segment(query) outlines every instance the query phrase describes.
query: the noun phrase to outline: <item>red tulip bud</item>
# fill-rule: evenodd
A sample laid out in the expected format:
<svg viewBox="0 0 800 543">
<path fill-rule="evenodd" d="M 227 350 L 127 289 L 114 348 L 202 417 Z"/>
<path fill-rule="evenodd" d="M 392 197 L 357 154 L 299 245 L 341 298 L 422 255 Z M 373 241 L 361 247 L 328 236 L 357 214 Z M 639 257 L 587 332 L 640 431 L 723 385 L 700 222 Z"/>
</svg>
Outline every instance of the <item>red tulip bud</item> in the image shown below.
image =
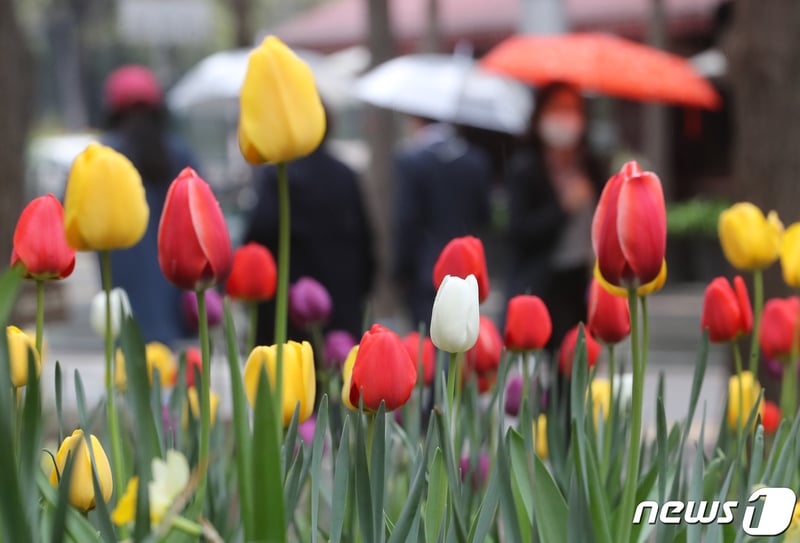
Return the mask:
<svg viewBox="0 0 800 543">
<path fill-rule="evenodd" d="M 768 300 L 764 307 L 759 335 L 761 349 L 767 358 L 776 358 L 787 359 L 791 354 L 795 328 L 800 308 L 800 298 L 796 297 L 784 298 L 786 299 L 776 298 Z"/>
<path fill-rule="evenodd" d="M 452 239 L 441 252 L 435 264 L 433 272 L 433 279 L 434 289 L 438 290 L 445 276 L 449 275 L 464 279 L 471 274 L 477 278 L 479 293 L 479 301 L 482 302 L 488 297 L 490 288 L 489 280 L 483 244 L 481 240 L 471 235 Z"/>
<path fill-rule="evenodd" d="M 503 341 L 497 328 L 493 321 L 487 317 L 481 315 L 478 338 L 476 344 L 466 354 L 466 363 L 469 367 L 474 369 L 479 375 L 496 372 L 499 366 L 503 345 Z"/>
<path fill-rule="evenodd" d="M 423 342 L 422 349 L 423 383 L 427 385 L 433 382 L 435 374 L 436 356 L 436 349 L 430 337 L 425 337 Z M 414 361 L 419 361 L 420 335 L 418 332 L 411 332 L 404 337 L 402 341 L 408 353 Z"/>
<path fill-rule="evenodd" d="M 722 277 L 715 278 L 706 288 L 705 293 L 701 326 L 703 330 L 708 329 L 710 342 L 728 342 L 733 340 L 741 334 L 745 335 L 751 332 L 753 324 L 753 316 L 748 294 L 744 281 L 740 276 L 735 276 L 733 289 L 726 278 Z"/>
<path fill-rule="evenodd" d="M 357 407 L 361 399 L 366 410 L 378 411 L 381 401 L 385 401 L 385 411 L 392 411 L 404 405 L 412 393 L 417 380 L 417 370 L 416 365 L 398 336 L 392 331 L 377 324 L 363 335 L 352 371 L 349 398 L 351 405 Z"/>
<path fill-rule="evenodd" d="M 587 321 L 589 330 L 595 338 L 607 344 L 615 344 L 623 340 L 630 333 L 631 327 L 628 303 L 626 299 L 611 294 L 605 290 L 597 280 L 592 280 L 590 287 L 589 298 L 588 316 Z"/>
<path fill-rule="evenodd" d="M 68 245 L 64 231 L 64 215 L 62 205 L 51 193 L 33 200 L 25 207 L 17 223 L 13 238 L 13 249 L 11 257 L 11 266 L 22 264 L 26 278 L 39 280 L 64 279 L 72 273 L 75 263 L 75 250 Z"/>
<path fill-rule="evenodd" d="M 576 352 L 576 347 L 580 324 L 571 329 L 565 336 L 559 350 L 559 368 L 562 374 L 571 378 L 573 364 Z M 584 329 L 586 342 L 588 368 L 592 368 L 595 364 L 600 353 L 601 347 L 588 330 Z"/>
<path fill-rule="evenodd" d="M 509 350 L 519 351 L 538 350 L 544 348 L 550 339 L 552 332 L 552 322 L 546 306 L 540 298 L 530 295 L 520 295 L 514 297 L 508 302 L 504 338 L 505 345 Z"/>
<path fill-rule="evenodd" d="M 248 301 L 265 301 L 273 298 L 276 290 L 277 272 L 276 264 L 273 256 L 267 248 L 255 242 L 250 242 L 237 249 L 234 253 L 231 273 L 226 284 L 226 292 L 233 299 Z"/>
</svg>

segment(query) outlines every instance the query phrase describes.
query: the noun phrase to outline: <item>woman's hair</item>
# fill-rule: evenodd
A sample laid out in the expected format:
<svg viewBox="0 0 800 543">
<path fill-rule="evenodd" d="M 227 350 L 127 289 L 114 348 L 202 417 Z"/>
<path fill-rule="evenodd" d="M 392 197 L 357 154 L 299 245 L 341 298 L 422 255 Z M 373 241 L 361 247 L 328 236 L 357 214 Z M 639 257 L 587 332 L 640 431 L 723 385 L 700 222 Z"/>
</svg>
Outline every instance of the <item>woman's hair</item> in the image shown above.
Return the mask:
<svg viewBox="0 0 800 543">
<path fill-rule="evenodd" d="M 169 183 L 174 172 L 170 151 L 168 146 L 167 129 L 168 120 L 166 111 L 164 107 L 154 107 L 143 105 L 138 105 L 113 112 L 107 117 L 106 128 L 115 132 L 123 139 L 125 153 L 140 173 L 144 182 L 152 184 L 165 184 Z"/>
<path fill-rule="evenodd" d="M 563 91 L 571 92 L 581 97 L 580 91 L 574 86 L 567 83 L 559 82 L 555 82 L 536 89 L 535 94 L 534 109 L 528 131 L 534 140 L 538 140 L 538 136 L 537 132 L 539 123 L 546 104 L 550 102 L 554 96 Z"/>
</svg>

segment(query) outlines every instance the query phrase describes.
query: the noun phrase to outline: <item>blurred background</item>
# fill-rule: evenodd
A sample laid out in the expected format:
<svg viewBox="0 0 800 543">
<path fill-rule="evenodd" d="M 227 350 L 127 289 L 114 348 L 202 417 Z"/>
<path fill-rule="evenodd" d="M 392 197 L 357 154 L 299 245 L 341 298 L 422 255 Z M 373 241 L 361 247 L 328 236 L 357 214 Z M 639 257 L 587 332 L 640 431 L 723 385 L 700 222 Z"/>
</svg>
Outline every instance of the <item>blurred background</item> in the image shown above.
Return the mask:
<svg viewBox="0 0 800 543">
<path fill-rule="evenodd" d="M 394 57 L 415 53 L 465 54 L 478 59 L 503 40 L 515 34 L 553 34 L 576 31 L 608 32 L 662 49 L 687 59 L 698 73 L 709 80 L 721 97 L 721 107 L 712 110 L 587 95 L 590 147 L 609 164 L 609 174 L 631 157 L 661 175 L 669 207 L 669 282 L 664 296 L 653 302 L 657 349 L 692 352 L 696 343 L 704 282 L 717 275 L 730 273 L 715 236 L 718 212 L 733 201 L 750 200 L 765 209 L 776 209 L 786 224 L 797 221 L 800 188 L 800 40 L 800 5 L 794 0 L 313 0 L 0 0 L 0 248 L 0 254 L 10 254 L 12 229 L 26 200 L 49 191 L 61 197 L 72 158 L 98 136 L 103 118 L 103 80 L 115 67 L 132 62 L 150 66 L 163 86 L 173 128 L 183 136 L 199 158 L 204 177 L 216 191 L 228 219 L 234 244 L 239 243 L 256 194 L 251 171 L 240 157 L 236 136 L 239 88 L 249 50 L 267 34 L 277 34 L 310 64 L 334 119 L 331 151 L 359 174 L 375 236 L 378 270 L 370 308 L 377 319 L 402 323 L 396 292 L 389 275 L 392 152 L 411 130 L 406 115 L 367 105 L 355 97 L 352 84 L 366 71 Z M 503 290 L 508 203 L 503 182 L 514 141 L 512 135 L 475 128 L 466 135 L 489 153 L 493 164 L 492 226 L 485 239 L 494 289 Z M 81 325 L 90 295 L 99 288 L 95 262 L 82 257 L 75 277 L 51 288 L 48 319 Z M 777 271 L 767 275 L 767 295 L 782 293 Z M 23 296 L 19 320 L 30 318 L 34 300 Z M 502 295 L 490 298 L 486 311 L 499 313 L 505 300 Z M 80 333 L 69 333 L 72 342 L 79 342 Z"/>
</svg>

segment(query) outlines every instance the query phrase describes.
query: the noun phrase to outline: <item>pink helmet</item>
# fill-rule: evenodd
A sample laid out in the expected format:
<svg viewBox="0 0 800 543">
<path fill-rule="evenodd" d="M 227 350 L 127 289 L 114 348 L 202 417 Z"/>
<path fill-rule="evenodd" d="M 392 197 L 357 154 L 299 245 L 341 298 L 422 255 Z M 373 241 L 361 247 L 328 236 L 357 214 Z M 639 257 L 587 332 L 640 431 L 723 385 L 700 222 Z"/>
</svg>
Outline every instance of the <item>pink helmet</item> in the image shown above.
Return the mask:
<svg viewBox="0 0 800 543">
<path fill-rule="evenodd" d="M 123 110 L 135 105 L 143 105 L 157 107 L 162 104 L 162 90 L 153 72 L 144 66 L 136 65 L 126 65 L 115 70 L 106 78 L 104 94 L 106 107 L 112 112 Z"/>
</svg>

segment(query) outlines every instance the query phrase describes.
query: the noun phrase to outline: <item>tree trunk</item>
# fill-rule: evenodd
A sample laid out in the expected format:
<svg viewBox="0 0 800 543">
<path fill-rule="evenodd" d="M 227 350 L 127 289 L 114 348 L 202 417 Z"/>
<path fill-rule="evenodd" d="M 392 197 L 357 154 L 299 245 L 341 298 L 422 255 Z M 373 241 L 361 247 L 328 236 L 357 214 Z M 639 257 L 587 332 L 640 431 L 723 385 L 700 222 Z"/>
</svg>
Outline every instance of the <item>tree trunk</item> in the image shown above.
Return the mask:
<svg viewBox="0 0 800 543">
<path fill-rule="evenodd" d="M 392 155 L 394 144 L 394 124 L 391 112 L 367 106 L 367 127 L 371 157 L 368 174 L 367 194 L 370 205 L 372 220 L 375 230 L 375 246 L 378 265 L 378 274 L 375 282 L 376 288 L 373 298 L 373 317 L 393 316 L 396 307 L 395 296 L 390 278 L 391 247 L 390 224 L 391 210 L 390 199 L 392 192 Z M 391 30 L 388 0 L 364 0 L 367 4 L 369 23 L 369 34 L 368 43 L 371 55 L 372 68 L 394 57 L 394 45 Z"/>
<path fill-rule="evenodd" d="M 0 191 L 0 263 L 5 259 L 6 264 L 11 254 L 13 232 L 23 204 L 25 146 L 30 119 L 32 100 L 32 59 L 23 34 L 16 17 L 13 0 L 0 0 L 0 75 L 0 96 L 3 102 L 0 111 Z"/>
</svg>

